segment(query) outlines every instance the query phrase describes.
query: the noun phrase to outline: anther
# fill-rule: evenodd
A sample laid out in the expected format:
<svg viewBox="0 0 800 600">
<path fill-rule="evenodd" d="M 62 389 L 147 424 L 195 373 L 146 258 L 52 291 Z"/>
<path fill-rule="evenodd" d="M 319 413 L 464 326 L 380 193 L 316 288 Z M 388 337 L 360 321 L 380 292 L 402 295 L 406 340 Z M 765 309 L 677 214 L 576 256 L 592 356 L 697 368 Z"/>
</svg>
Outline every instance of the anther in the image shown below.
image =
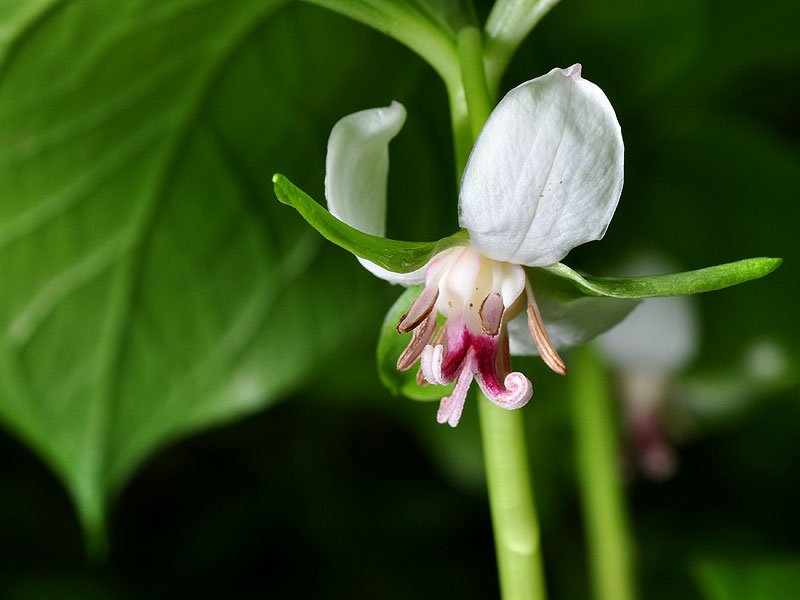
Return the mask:
<svg viewBox="0 0 800 600">
<path fill-rule="evenodd" d="M 534 298 L 530 285 L 526 286 L 528 295 L 527 320 L 529 329 L 540 356 L 547 366 L 556 373 L 561 375 L 565 375 L 567 371 L 566 365 L 555 349 L 544 327 L 540 312 Z"/>
<path fill-rule="evenodd" d="M 413 330 L 412 339 L 397 361 L 397 369 L 401 371 L 407 371 L 416 363 L 420 356 L 424 347 L 428 344 L 436 329 L 437 321 L 435 312 L 431 311 L 421 324 Z"/>
<path fill-rule="evenodd" d="M 406 333 L 414 329 L 428 317 L 439 295 L 439 291 L 437 286 L 426 286 L 422 292 L 403 315 L 398 323 L 396 327 L 398 333 Z"/>
<path fill-rule="evenodd" d="M 481 305 L 479 312 L 480 319 L 483 332 L 493 337 L 498 334 L 504 312 L 504 307 L 502 297 L 499 293 L 492 293 L 487 296 Z"/>
</svg>

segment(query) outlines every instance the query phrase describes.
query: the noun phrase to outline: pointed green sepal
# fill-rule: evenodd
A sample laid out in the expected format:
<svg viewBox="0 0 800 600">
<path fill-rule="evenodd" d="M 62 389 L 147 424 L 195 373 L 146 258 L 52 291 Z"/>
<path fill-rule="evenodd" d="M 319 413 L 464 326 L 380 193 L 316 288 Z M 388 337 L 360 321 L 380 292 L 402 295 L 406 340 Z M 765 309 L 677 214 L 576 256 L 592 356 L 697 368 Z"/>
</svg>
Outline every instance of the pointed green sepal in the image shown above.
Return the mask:
<svg viewBox="0 0 800 600">
<path fill-rule="evenodd" d="M 398 359 L 412 338 L 412 333 L 397 334 L 396 326 L 402 316 L 411 304 L 423 290 L 424 286 L 419 285 L 408 287 L 388 311 L 380 331 L 377 348 L 377 354 L 378 372 L 382 382 L 393 394 L 405 396 L 413 400 L 438 400 L 450 394 L 454 385 L 444 386 L 437 385 L 419 386 L 416 382 L 416 377 L 419 367 L 419 362 L 408 371 L 402 372 L 397 370 L 397 363 Z M 444 321 L 444 317 L 439 315 L 439 327 Z"/>
<path fill-rule="evenodd" d="M 761 257 L 747 259 L 706 268 L 674 274 L 624 278 L 583 276 L 561 263 L 546 267 L 527 269 L 535 288 L 544 285 L 552 294 L 565 298 L 580 296 L 599 296 L 628 299 L 685 295 L 718 290 L 762 277 L 772 272 L 782 263 L 782 259 Z"/>
<path fill-rule="evenodd" d="M 305 220 L 324 237 L 335 244 L 357 256 L 368 260 L 390 271 L 397 273 L 407 273 L 422 267 L 436 254 L 450 247 L 468 244 L 468 236 L 465 230 L 461 230 L 452 235 L 435 242 L 408 242 L 388 239 L 364 233 L 348 225 L 334 216 L 300 189 L 295 186 L 282 174 L 274 174 L 273 179 L 275 193 L 279 201 L 296 209 Z"/>
</svg>

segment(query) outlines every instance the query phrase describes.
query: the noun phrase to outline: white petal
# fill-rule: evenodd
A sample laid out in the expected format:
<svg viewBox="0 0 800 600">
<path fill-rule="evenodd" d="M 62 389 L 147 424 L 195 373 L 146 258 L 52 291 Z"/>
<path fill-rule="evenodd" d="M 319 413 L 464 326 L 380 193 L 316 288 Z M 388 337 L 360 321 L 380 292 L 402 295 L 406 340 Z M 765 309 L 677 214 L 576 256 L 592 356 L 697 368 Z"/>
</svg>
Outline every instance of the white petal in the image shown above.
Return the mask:
<svg viewBox="0 0 800 600">
<path fill-rule="evenodd" d="M 406 286 L 422 284 L 425 282 L 425 273 L 427 264 L 414 271 L 406 273 L 396 273 L 388 270 L 372 262 L 357 256 L 358 261 L 369 271 L 378 277 L 387 281 L 393 284 L 400 284 Z"/>
<path fill-rule="evenodd" d="M 325 192 L 329 211 L 342 221 L 363 232 L 379 236 L 385 236 L 386 194 L 389 163 L 388 144 L 401 128 L 405 120 L 406 114 L 404 107 L 395 101 L 388 107 L 364 110 L 344 117 L 336 123 L 329 137 L 326 160 Z"/>
<path fill-rule="evenodd" d="M 563 302 L 545 294 L 543 290 L 534 290 L 544 325 L 553 346 L 559 350 L 584 343 L 609 329 L 621 321 L 634 309 L 640 301 L 636 300 L 599 297 L 583 297 L 567 302 Z M 527 326 L 527 316 L 524 312 L 508 323 L 510 354 L 515 355 L 535 355 L 539 354 Z"/>
<path fill-rule="evenodd" d="M 385 236 L 386 202 L 386 190 L 389 164 L 388 145 L 401 129 L 406 117 L 406 111 L 400 103 L 393 102 L 389 107 L 364 110 L 344 117 L 337 122 L 329 136 L 326 161 L 325 192 L 329 211 L 336 217 L 353 227 L 368 234 L 380 236 Z M 393 283 L 408 285 L 424 282 L 424 268 L 414 272 L 405 274 L 394 273 L 364 259 L 358 258 L 362 265 L 375 275 Z"/>
<path fill-rule="evenodd" d="M 439 284 L 440 295 L 437 301 L 437 310 L 449 318 L 461 313 L 464 306 L 470 302 L 476 281 L 483 262 L 483 257 L 469 248 L 465 247 L 456 249 L 451 255 L 454 259 L 443 274 Z"/>
<path fill-rule="evenodd" d="M 623 184 L 623 144 L 619 125 L 611 104 L 600 88 L 580 77 L 580 64 L 566 69 L 555 69 L 510 91 L 493 111 L 475 144 L 462 178 L 459 212 L 459 223 L 469 231 L 471 246 L 490 258 L 532 266 L 545 266 L 559 261 L 574 247 L 603 236 L 616 208 Z"/>
</svg>

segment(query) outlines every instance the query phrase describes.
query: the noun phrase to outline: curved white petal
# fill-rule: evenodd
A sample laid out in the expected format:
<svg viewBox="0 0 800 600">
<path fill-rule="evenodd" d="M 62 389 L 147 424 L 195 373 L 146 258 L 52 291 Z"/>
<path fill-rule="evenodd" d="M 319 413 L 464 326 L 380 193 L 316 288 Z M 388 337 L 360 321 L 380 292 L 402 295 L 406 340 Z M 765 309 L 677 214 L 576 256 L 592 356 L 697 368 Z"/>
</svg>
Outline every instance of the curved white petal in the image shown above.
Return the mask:
<svg viewBox="0 0 800 600">
<path fill-rule="evenodd" d="M 364 110 L 345 116 L 337 122 L 331 132 L 328 142 L 326 161 L 325 193 L 329 211 L 336 217 L 353 227 L 368 234 L 380 236 L 385 236 L 386 202 L 386 192 L 389 162 L 388 145 L 401 129 L 406 117 L 406 111 L 400 103 L 394 102 L 388 107 Z M 375 275 L 392 283 L 410 285 L 424 282 L 424 268 L 414 272 L 405 274 L 394 273 L 364 259 L 358 258 L 362 265 Z"/>
<path fill-rule="evenodd" d="M 583 297 L 565 302 L 556 299 L 539 290 L 535 294 L 545 328 L 554 347 L 560 349 L 581 344 L 594 338 L 623 320 L 639 304 L 638 300 L 597 297 Z M 538 353 L 528 328 L 527 316 L 524 312 L 508 323 L 510 354 L 515 355 L 537 355 Z"/>
<path fill-rule="evenodd" d="M 372 235 L 385 236 L 386 190 L 389 164 L 388 143 L 400 130 L 405 120 L 406 114 L 404 107 L 395 101 L 389 107 L 363 110 L 344 117 L 337 122 L 331 132 L 328 142 L 326 161 L 325 192 L 329 211 L 336 217 L 355 228 Z"/>
<path fill-rule="evenodd" d="M 482 131 L 471 154 L 462 179 L 458 222 L 469 231 L 472 247 L 491 258 L 531 266 L 545 266 L 559 261 L 574 247 L 603 236 L 616 208 L 623 184 L 623 144 L 619 125 L 610 102 L 598 86 L 580 77 L 581 66 L 577 64 L 567 69 L 555 69 L 510 91 L 493 111 Z"/>
<path fill-rule="evenodd" d="M 406 286 L 416 285 L 425 283 L 425 276 L 427 264 L 414 271 L 406 273 L 396 273 L 388 270 L 372 262 L 362 258 L 356 257 L 361 264 L 369 271 L 378 277 L 387 281 L 393 284 L 398 284 Z"/>
</svg>

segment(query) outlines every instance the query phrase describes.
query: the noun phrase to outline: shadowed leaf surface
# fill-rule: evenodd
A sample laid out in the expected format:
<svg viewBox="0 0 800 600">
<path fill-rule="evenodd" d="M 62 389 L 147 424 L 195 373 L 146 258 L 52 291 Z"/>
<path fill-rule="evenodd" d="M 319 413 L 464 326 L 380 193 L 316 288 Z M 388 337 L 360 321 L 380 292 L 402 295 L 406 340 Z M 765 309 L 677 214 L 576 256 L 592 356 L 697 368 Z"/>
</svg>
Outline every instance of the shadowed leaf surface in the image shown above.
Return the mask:
<svg viewBox="0 0 800 600">
<path fill-rule="evenodd" d="M 0 233 L 0 418 L 54 468 L 76 502 L 90 542 L 101 547 L 107 501 L 156 447 L 193 430 L 260 409 L 299 384 L 313 366 L 331 353 L 339 338 L 357 330 L 355 316 L 368 294 L 348 293 L 345 282 L 320 276 L 344 258 L 322 253 L 315 234 L 298 221 L 279 221 L 269 179 L 270 167 L 319 149 L 308 163 L 323 164 L 324 146 L 310 134 L 310 117 L 320 113 L 321 99 L 305 96 L 297 63 L 318 51 L 303 44 L 314 28 L 276 10 L 283 2 L 186 0 L 178 2 L 43 2 L 6 5 L 0 76 Z M 335 82 L 336 67 L 324 70 Z"/>
</svg>

